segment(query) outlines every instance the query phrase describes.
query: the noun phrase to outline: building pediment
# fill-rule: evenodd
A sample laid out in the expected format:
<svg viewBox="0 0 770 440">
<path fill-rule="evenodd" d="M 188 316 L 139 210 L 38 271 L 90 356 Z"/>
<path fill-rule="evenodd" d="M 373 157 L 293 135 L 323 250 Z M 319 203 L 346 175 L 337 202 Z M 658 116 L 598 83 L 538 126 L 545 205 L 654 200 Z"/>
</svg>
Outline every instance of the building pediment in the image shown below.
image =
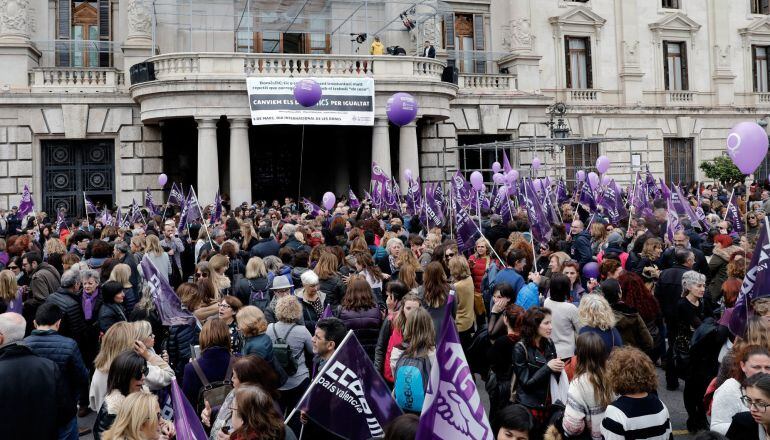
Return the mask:
<svg viewBox="0 0 770 440">
<path fill-rule="evenodd" d="M 558 26 L 563 26 L 567 25 L 574 26 L 588 26 L 596 28 L 602 27 L 606 22 L 606 20 L 588 8 L 581 6 L 576 6 L 559 16 L 549 18 L 549 22 L 553 25 Z"/>
<path fill-rule="evenodd" d="M 739 34 L 743 36 L 770 36 L 770 16 L 765 16 L 752 21 L 747 27 L 738 30 Z"/>
<path fill-rule="evenodd" d="M 650 24 L 649 26 L 652 31 L 659 32 L 663 31 L 670 32 L 686 32 L 694 35 L 702 26 L 681 12 L 668 14 L 658 22 Z"/>
</svg>

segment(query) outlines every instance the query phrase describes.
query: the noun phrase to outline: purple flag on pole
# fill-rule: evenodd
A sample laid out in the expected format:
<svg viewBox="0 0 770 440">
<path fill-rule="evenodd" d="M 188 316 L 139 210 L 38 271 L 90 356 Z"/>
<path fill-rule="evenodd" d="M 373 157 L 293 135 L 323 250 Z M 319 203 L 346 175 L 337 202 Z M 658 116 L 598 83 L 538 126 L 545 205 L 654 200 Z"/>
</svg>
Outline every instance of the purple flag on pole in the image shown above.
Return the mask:
<svg viewBox="0 0 770 440">
<path fill-rule="evenodd" d="M 474 378 L 467 361 L 454 322 L 449 314 L 452 307 L 448 307 L 439 334 L 439 342 L 436 348 L 436 362 L 432 365 L 431 374 L 422 409 L 416 440 L 446 440 L 450 439 L 487 440 L 494 440 L 494 436 L 475 384 Z"/>
<path fill-rule="evenodd" d="M 106 206 L 104 206 L 104 207 L 99 218 L 99 219 L 103 225 L 110 225 L 112 221 L 112 217 L 109 212 Z"/>
<path fill-rule="evenodd" d="M 214 200 L 214 212 L 212 213 L 211 220 L 212 223 L 220 220 L 222 213 L 222 201 L 219 190 L 217 190 Z"/>
<path fill-rule="evenodd" d="M 306 212 L 314 216 L 318 216 L 322 213 L 322 209 L 307 198 L 303 197 L 302 199 L 302 203 Z"/>
<path fill-rule="evenodd" d="M 498 191 L 498 193 L 503 192 L 503 198 L 499 212 L 501 216 L 502 222 L 503 225 L 507 225 L 511 220 L 513 214 L 511 210 L 511 201 L 509 195 L 510 189 L 507 185 L 503 185 Z"/>
<path fill-rule="evenodd" d="M 600 204 L 604 209 L 612 225 L 617 226 L 619 225 L 625 211 L 620 194 L 618 193 L 616 185 L 608 185 L 605 189 L 600 199 Z"/>
<path fill-rule="evenodd" d="M 460 205 L 469 210 L 472 205 L 474 197 L 471 185 L 466 180 L 462 173 L 458 170 L 452 178 L 451 185 L 454 191 L 454 198 L 459 199 Z"/>
<path fill-rule="evenodd" d="M 196 220 L 201 219 L 202 221 L 202 214 L 198 200 L 195 192 L 193 187 L 190 187 L 190 193 L 187 199 L 187 211 L 186 216 L 188 224 Z"/>
<path fill-rule="evenodd" d="M 178 229 L 185 229 L 187 225 L 187 216 L 189 209 L 188 200 L 184 198 L 181 206 L 182 208 L 179 221 Z M 136 209 L 136 203 L 135 201 L 132 209 Z M 136 220 L 131 220 L 134 221 Z"/>
<path fill-rule="evenodd" d="M 146 189 L 145 196 L 144 205 L 148 210 L 151 214 L 155 215 L 159 214 L 159 212 L 156 207 L 154 203 L 154 199 L 150 190 L 148 186 Z"/>
<path fill-rule="evenodd" d="M 384 198 L 386 194 L 386 183 L 390 181 L 390 177 L 386 175 L 380 166 L 376 162 L 372 162 L 371 167 L 371 181 L 370 185 L 372 193 L 374 206 L 382 210 L 384 206 Z"/>
<path fill-rule="evenodd" d="M 168 199 L 168 203 L 171 204 L 182 207 L 185 201 L 184 192 L 177 186 L 176 182 L 173 182 L 171 188 Z"/>
<path fill-rule="evenodd" d="M 62 209 L 59 209 L 57 214 L 56 227 L 57 231 L 62 231 L 60 230 L 66 227 L 66 221 L 64 213 Z"/>
<path fill-rule="evenodd" d="M 352 188 L 349 188 L 349 192 L 348 196 L 349 200 L 349 205 L 351 209 L 357 210 L 360 206 L 360 202 L 353 191 Z"/>
<path fill-rule="evenodd" d="M 504 150 L 502 153 L 503 157 L 503 172 L 506 174 L 512 170 L 512 167 L 506 154 Z"/>
<path fill-rule="evenodd" d="M 34 205 L 29 188 L 27 184 L 24 184 L 23 190 L 20 201 L 18 206 L 17 217 L 22 220 L 25 217 L 30 213 L 34 211 Z"/>
<path fill-rule="evenodd" d="M 687 198 L 685 198 L 679 185 L 674 185 L 674 190 L 672 193 L 671 197 L 672 202 L 676 201 L 676 204 L 679 205 L 679 209 L 677 209 L 678 215 L 686 215 L 690 221 L 693 227 L 696 227 L 703 230 L 703 227 L 700 223 L 700 219 L 693 209 Z M 679 210 L 680 208 L 682 212 L 680 214 Z"/>
<path fill-rule="evenodd" d="M 321 315 L 320 319 L 323 319 L 333 317 L 333 313 L 331 304 L 327 304 Z"/>
<path fill-rule="evenodd" d="M 142 274 L 149 288 L 155 307 L 164 326 L 181 325 L 191 324 L 195 322 L 194 316 L 188 311 L 183 308 L 180 300 L 167 280 L 161 276 L 153 263 L 147 258 L 143 258 L 141 262 Z"/>
<path fill-rule="evenodd" d="M 670 190 L 662 178 L 659 179 L 660 183 L 660 190 L 664 199 L 669 199 L 671 198 L 671 192 Z"/>
<path fill-rule="evenodd" d="M 418 180 L 414 180 L 410 178 L 408 181 L 408 186 L 406 198 L 407 208 L 407 212 L 412 216 L 416 215 L 420 212 L 422 208 L 421 191 L 420 184 Z"/>
<path fill-rule="evenodd" d="M 426 194 L 423 206 L 423 222 L 428 228 L 435 227 L 443 227 L 445 220 L 442 207 L 436 199 L 436 188 L 440 189 L 440 185 L 427 183 L 425 187 Z"/>
<path fill-rule="evenodd" d="M 732 224 L 732 231 L 733 231 L 739 234 L 745 233 L 745 229 L 736 201 L 734 190 L 732 195 L 727 208 L 727 212 L 725 220 Z"/>
<path fill-rule="evenodd" d="M 667 214 L 667 227 L 666 234 L 668 239 L 670 243 L 673 243 L 673 238 L 674 234 L 678 231 L 683 230 L 683 227 L 679 221 L 678 215 L 673 208 L 670 200 L 668 200 L 667 207 L 668 207 Z"/>
<path fill-rule="evenodd" d="M 646 184 L 648 195 L 648 197 L 654 200 L 663 198 L 663 192 L 658 186 L 653 175 L 647 167 L 646 174 Z"/>
<path fill-rule="evenodd" d="M 531 181 L 527 179 L 523 182 L 524 188 L 524 193 L 523 197 L 529 219 L 531 232 L 534 240 L 540 244 L 547 243 L 550 239 L 552 230 L 550 225 L 545 217 L 542 205 L 536 194 Z"/>
<path fill-rule="evenodd" d="M 743 283 L 732 313 L 728 327 L 734 335 L 743 337 L 745 333 L 746 325 L 749 315 L 749 310 L 752 302 L 758 298 L 770 296 L 770 242 L 768 241 L 770 224 L 766 217 L 760 229 L 758 238 L 754 252 L 747 272 L 743 280 Z"/>
<path fill-rule="evenodd" d="M 385 425 L 403 413 L 392 396 L 389 388 L 375 368 L 371 361 L 351 330 L 340 345 L 318 373 L 297 406 L 305 412 L 307 416 L 329 431 L 346 439 L 365 439 L 383 436 Z M 319 402 L 311 405 L 311 401 Z"/>
<path fill-rule="evenodd" d="M 557 198 L 557 202 L 559 206 L 560 206 L 569 200 L 567 193 L 566 185 L 563 179 L 560 178 L 557 184 L 556 194 Z"/>
<path fill-rule="evenodd" d="M 140 209 L 136 201 L 132 199 L 132 204 L 131 209 L 129 214 L 130 214 L 131 223 L 138 223 L 143 221 L 143 217 Z"/>
<path fill-rule="evenodd" d="M 475 244 L 475 240 L 474 239 L 478 231 L 465 208 L 461 206 L 457 198 L 453 198 L 455 215 L 455 232 L 459 251 L 465 253 L 474 248 Z"/>
<path fill-rule="evenodd" d="M 87 198 L 84 191 L 83 195 L 85 210 L 87 215 L 92 214 L 98 214 L 99 212 L 94 203 Z"/>
<path fill-rule="evenodd" d="M 580 193 L 579 202 L 586 207 L 587 207 L 590 212 L 596 212 L 597 208 L 595 197 L 592 190 L 589 185 L 584 182 L 580 182 Z"/>
<path fill-rule="evenodd" d="M 174 424 L 177 440 L 205 440 L 208 438 L 202 425 L 199 417 L 181 390 L 177 382 L 176 378 L 173 378 L 171 386 L 171 396 L 172 406 L 174 410 Z"/>
</svg>

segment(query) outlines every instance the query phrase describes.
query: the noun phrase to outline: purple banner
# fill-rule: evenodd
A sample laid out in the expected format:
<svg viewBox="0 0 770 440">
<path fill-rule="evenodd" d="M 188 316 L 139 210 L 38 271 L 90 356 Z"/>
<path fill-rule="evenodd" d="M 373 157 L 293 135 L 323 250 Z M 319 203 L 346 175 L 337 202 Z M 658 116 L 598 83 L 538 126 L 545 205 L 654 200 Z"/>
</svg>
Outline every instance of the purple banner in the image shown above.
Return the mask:
<svg viewBox="0 0 770 440">
<path fill-rule="evenodd" d="M 727 212 L 725 220 L 732 224 L 732 231 L 740 234 L 745 233 L 745 228 L 743 222 L 741 218 L 740 212 L 736 203 L 736 198 L 733 191 L 731 198 L 727 207 Z"/>
<path fill-rule="evenodd" d="M 465 208 L 460 205 L 457 198 L 454 198 L 455 224 L 455 232 L 459 251 L 465 253 L 474 248 L 475 242 L 474 237 L 479 233 L 477 229 Z"/>
<path fill-rule="evenodd" d="M 315 204 L 311 201 L 308 199 L 303 197 L 302 199 L 302 203 L 306 212 L 314 216 L 322 215 L 322 211 L 321 207 Z"/>
<path fill-rule="evenodd" d="M 174 411 L 174 425 L 176 433 L 176 440 L 205 440 L 208 438 L 202 425 L 199 417 L 181 390 L 177 382 L 176 378 L 173 378 L 171 386 L 171 400 Z"/>
<path fill-rule="evenodd" d="M 547 220 L 543 211 L 543 207 L 533 187 L 531 180 L 526 180 L 523 182 L 524 190 L 523 197 L 529 219 L 531 232 L 533 237 L 533 240 L 539 244 L 545 244 L 550 240 L 551 234 L 551 227 Z"/>
<path fill-rule="evenodd" d="M 150 213 L 154 215 L 158 215 L 159 213 L 154 203 L 154 199 L 150 190 L 149 187 L 146 190 L 144 204 Z"/>
<path fill-rule="evenodd" d="M 150 291 L 156 310 L 164 326 L 181 325 L 191 324 L 195 322 L 194 316 L 188 311 L 182 308 L 181 301 L 165 278 L 161 276 L 153 263 L 147 258 L 143 258 L 141 264 L 142 274 Z"/>
<path fill-rule="evenodd" d="M 561 205 L 569 200 L 568 196 L 565 182 L 560 178 L 557 184 L 556 194 L 559 207 L 561 207 Z"/>
<path fill-rule="evenodd" d="M 768 241 L 770 224 L 766 217 L 761 226 L 755 249 L 750 264 L 749 268 L 744 278 L 743 283 L 732 314 L 730 318 L 729 329 L 734 335 L 743 337 L 745 335 L 746 325 L 750 313 L 749 311 L 752 301 L 762 297 L 766 297 L 770 295 L 770 254 L 764 250 L 770 246 Z"/>
<path fill-rule="evenodd" d="M 18 206 L 17 217 L 20 219 L 22 219 L 34 211 L 34 205 L 28 185 L 25 184 L 23 188 L 21 199 Z"/>
<path fill-rule="evenodd" d="M 385 425 L 403 413 L 392 396 L 389 388 L 375 368 L 371 361 L 351 330 L 329 360 L 316 376 L 298 405 L 311 419 L 331 432 L 348 439 L 365 439 L 383 436 Z"/>
<path fill-rule="evenodd" d="M 171 204 L 182 207 L 185 200 L 183 191 L 179 188 L 175 182 L 174 182 L 170 191 L 168 199 L 168 203 Z"/>
<path fill-rule="evenodd" d="M 211 222 L 213 223 L 221 219 L 223 207 L 222 206 L 222 199 L 219 190 L 217 190 L 214 200 L 214 211 L 211 217 Z"/>
<path fill-rule="evenodd" d="M 678 231 L 683 230 L 683 228 L 679 221 L 679 217 L 675 210 L 673 209 L 671 201 L 669 199 L 667 206 L 668 207 L 667 214 L 667 227 L 666 234 L 668 239 L 670 243 L 673 243 L 673 238 L 674 234 Z"/>
<path fill-rule="evenodd" d="M 352 188 L 349 188 L 349 195 L 348 193 L 349 205 L 351 209 L 357 210 L 360 206 L 360 202 L 353 191 Z"/>
<path fill-rule="evenodd" d="M 94 203 L 87 198 L 84 191 L 83 195 L 84 199 L 85 210 L 87 215 L 92 214 L 98 214 L 99 212 Z"/>
</svg>

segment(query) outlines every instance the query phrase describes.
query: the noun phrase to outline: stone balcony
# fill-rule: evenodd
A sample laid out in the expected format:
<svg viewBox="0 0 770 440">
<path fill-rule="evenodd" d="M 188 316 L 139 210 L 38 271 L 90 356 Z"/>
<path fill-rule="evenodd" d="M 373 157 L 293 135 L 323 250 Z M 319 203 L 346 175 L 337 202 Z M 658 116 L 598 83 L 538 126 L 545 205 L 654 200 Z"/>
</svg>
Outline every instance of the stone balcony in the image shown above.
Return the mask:
<svg viewBox="0 0 770 440">
<path fill-rule="evenodd" d="M 385 103 L 389 96 L 397 92 L 413 93 L 419 103 L 419 116 L 441 120 L 449 117 L 449 101 L 457 97 L 458 85 L 440 81 L 445 64 L 439 60 L 420 57 L 394 56 L 374 56 L 298 54 L 206 53 L 173 53 L 148 58 L 146 62 L 153 63 L 155 79 L 130 86 L 131 97 L 141 105 L 141 119 L 146 122 L 176 117 L 212 117 L 222 115 L 230 117 L 249 117 L 249 110 L 245 77 L 251 76 L 298 77 L 371 77 L 375 80 L 376 113 L 384 115 Z"/>
<path fill-rule="evenodd" d="M 112 68 L 80 68 L 58 67 L 41 67 L 32 69 L 29 75 L 29 83 L 30 91 L 34 93 L 49 93 L 54 94 L 58 93 L 71 94 L 102 93 L 114 93 L 125 90 L 124 74 L 120 70 Z"/>
<path fill-rule="evenodd" d="M 459 94 L 495 94 L 513 92 L 518 91 L 516 75 L 498 74 L 479 74 L 461 73 L 458 78 Z"/>
</svg>

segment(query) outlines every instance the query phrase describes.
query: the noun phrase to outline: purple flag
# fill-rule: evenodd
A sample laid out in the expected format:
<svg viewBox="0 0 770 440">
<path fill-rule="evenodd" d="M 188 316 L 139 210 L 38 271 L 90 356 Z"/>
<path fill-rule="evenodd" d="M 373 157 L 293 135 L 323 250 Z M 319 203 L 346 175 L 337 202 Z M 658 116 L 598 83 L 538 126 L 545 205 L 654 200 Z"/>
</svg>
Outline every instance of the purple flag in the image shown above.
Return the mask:
<svg viewBox="0 0 770 440">
<path fill-rule="evenodd" d="M 655 179 L 652 174 L 647 167 L 646 174 L 646 187 L 648 193 L 648 197 L 654 200 L 663 198 L 663 193 L 656 183 Z"/>
<path fill-rule="evenodd" d="M 87 198 L 85 192 L 83 194 L 84 199 L 84 203 L 86 214 L 86 215 L 93 214 L 98 214 L 99 212 L 94 203 Z"/>
<path fill-rule="evenodd" d="M 132 204 L 129 215 L 130 215 L 130 220 L 132 224 L 135 223 L 143 222 L 144 221 L 143 216 L 139 207 L 136 201 L 132 199 Z"/>
<path fill-rule="evenodd" d="M 667 204 L 668 209 L 667 212 L 667 227 L 666 234 L 668 239 L 670 243 L 673 243 L 673 238 L 674 234 L 679 231 L 684 229 L 679 221 L 679 216 L 673 208 L 670 199 Z"/>
<path fill-rule="evenodd" d="M 181 390 L 177 382 L 176 378 L 173 378 L 171 386 L 171 400 L 174 411 L 174 424 L 177 440 L 205 440 L 208 438 L 202 425 L 199 417 Z"/>
<path fill-rule="evenodd" d="M 466 359 L 454 322 L 449 314 L 451 307 L 446 307 L 447 312 L 442 323 L 438 344 L 436 348 L 436 362 L 432 365 L 431 374 L 422 409 L 416 440 L 440 440 L 457 439 L 480 440 L 494 440 L 494 436 L 480 398 L 473 375 Z"/>
<path fill-rule="evenodd" d="M 647 217 L 652 215 L 652 209 L 649 202 L 649 192 L 648 194 L 646 183 L 642 180 L 639 172 L 637 172 L 636 183 L 632 197 L 632 205 L 634 206 L 637 217 Z"/>
<path fill-rule="evenodd" d="M 703 230 L 703 225 L 701 225 L 700 220 L 698 216 L 693 209 L 691 205 L 687 199 L 683 194 L 679 185 L 674 185 L 674 190 L 672 193 L 672 202 L 676 201 L 680 208 L 683 212 L 681 213 L 677 210 L 680 215 L 686 215 L 690 221 L 693 227 L 696 227 Z"/>
<path fill-rule="evenodd" d="M 469 210 L 473 203 L 474 197 L 472 188 L 460 171 L 458 170 L 452 178 L 451 185 L 454 192 L 454 198 L 459 198 L 460 205 Z"/>
<path fill-rule="evenodd" d="M 445 195 L 444 190 L 441 184 L 437 182 L 434 186 L 433 195 L 436 207 L 440 213 L 442 220 L 442 225 L 443 225 L 447 210 L 448 206 L 445 199 Z"/>
<path fill-rule="evenodd" d="M 323 319 L 333 317 L 333 312 L 331 304 L 327 304 L 321 315 L 320 319 Z"/>
<path fill-rule="evenodd" d="M 146 189 L 145 196 L 144 205 L 148 210 L 151 214 L 155 215 L 159 214 L 154 203 L 154 200 L 151 192 L 148 186 Z"/>
<path fill-rule="evenodd" d="M 340 345 L 318 373 L 297 406 L 303 410 L 311 419 L 331 432 L 346 439 L 365 439 L 383 436 L 385 425 L 403 413 L 392 396 L 389 388 L 375 368 L 351 329 Z M 309 404 L 312 400 L 319 404 Z"/>
<path fill-rule="evenodd" d="M 465 208 L 461 206 L 456 196 L 453 200 L 454 201 L 455 221 L 455 232 L 459 251 L 465 253 L 474 248 L 475 244 L 475 238 L 478 231 Z"/>
<path fill-rule="evenodd" d="M 557 184 L 556 194 L 557 198 L 557 202 L 559 206 L 568 201 L 569 199 L 567 192 L 566 185 L 563 179 L 560 178 Z"/>
<path fill-rule="evenodd" d="M 512 169 L 512 167 L 505 151 L 502 152 L 503 158 L 503 171 L 505 174 L 509 173 Z"/>
<path fill-rule="evenodd" d="M 767 218 L 765 218 L 761 228 L 749 268 L 746 274 L 732 314 L 730 318 L 729 329 L 734 335 L 743 337 L 745 333 L 746 325 L 749 315 L 749 309 L 752 302 L 756 299 L 770 295 L 770 242 L 768 242 L 770 224 Z"/>
<path fill-rule="evenodd" d="M 187 198 L 187 206 L 186 221 L 188 224 L 196 220 L 201 219 L 202 221 L 202 214 L 198 200 L 195 192 L 193 187 L 190 188 L 190 193 Z"/>
<path fill-rule="evenodd" d="M 171 204 L 182 207 L 185 201 L 184 192 L 179 188 L 178 188 L 176 183 L 174 182 L 170 191 L 168 199 L 168 204 Z"/>
<path fill-rule="evenodd" d="M 384 185 L 384 191 L 383 195 L 382 200 L 383 209 L 391 211 L 400 211 L 400 205 L 398 195 L 398 188 L 396 183 L 392 180 L 387 180 Z"/>
<path fill-rule="evenodd" d="M 725 219 L 724 219 L 732 224 L 732 231 L 733 231 L 739 234 L 745 233 L 745 229 L 736 201 L 734 189 L 727 207 L 727 213 Z"/>
<path fill-rule="evenodd" d="M 617 226 L 620 224 L 621 219 L 625 217 L 626 212 L 620 195 L 617 190 L 617 186 L 610 184 L 605 189 L 600 199 L 600 204 L 604 209 L 612 225 Z"/>
<path fill-rule="evenodd" d="M 595 212 L 597 209 L 597 205 L 595 197 L 592 190 L 588 184 L 584 182 L 580 182 L 580 191 L 579 202 L 586 207 L 591 212 Z"/>
<path fill-rule="evenodd" d="M 556 211 L 554 199 L 554 195 L 551 187 L 547 186 L 544 190 L 545 194 L 543 194 L 543 208 L 546 219 L 550 224 L 557 224 L 561 223 L 560 217 Z"/>
<path fill-rule="evenodd" d="M 223 206 L 222 208 L 222 201 L 219 190 L 217 190 L 214 200 L 214 211 L 211 217 L 211 221 L 212 223 L 220 220 L 221 218 Z"/>
<path fill-rule="evenodd" d="M 182 209 L 180 213 L 178 228 L 184 230 L 187 225 L 187 220 L 189 208 L 188 200 L 184 197 L 182 205 L 181 204 Z M 134 200 L 134 205 L 131 209 L 136 209 L 136 203 Z M 132 220 L 132 222 L 136 222 L 136 220 Z"/>
<path fill-rule="evenodd" d="M 103 225 L 110 225 L 113 217 L 110 214 L 106 206 L 104 206 L 104 207 L 99 218 Z"/>
<path fill-rule="evenodd" d="M 20 219 L 22 219 L 32 212 L 34 211 L 34 205 L 28 185 L 24 184 L 23 190 L 20 201 L 18 206 L 17 217 Z"/>
<path fill-rule="evenodd" d="M 66 221 L 63 210 L 59 208 L 57 215 L 56 225 L 56 229 L 57 231 L 61 231 L 61 229 L 66 228 Z"/>
<path fill-rule="evenodd" d="M 442 227 L 445 220 L 442 207 L 437 201 L 435 197 L 436 191 L 434 186 L 438 186 L 440 189 L 440 185 L 428 183 L 424 187 L 426 192 L 425 199 L 423 206 L 422 221 L 425 226 L 429 228 L 434 227 Z"/>
<path fill-rule="evenodd" d="M 671 197 L 671 192 L 670 190 L 662 178 L 659 179 L 660 183 L 660 190 L 664 199 L 670 199 Z"/>
<path fill-rule="evenodd" d="M 407 212 L 412 216 L 416 215 L 420 212 L 422 208 L 421 191 L 420 184 L 418 180 L 414 180 L 410 178 L 408 181 L 409 186 L 407 190 L 406 200 L 407 206 Z"/>
<path fill-rule="evenodd" d="M 306 212 L 314 216 L 316 216 L 321 215 L 322 211 L 322 209 L 317 205 L 308 199 L 303 197 L 302 199 L 302 203 Z"/>
<path fill-rule="evenodd" d="M 524 186 L 524 193 L 523 197 L 529 219 L 531 232 L 533 237 L 533 240 L 540 244 L 547 243 L 550 239 L 552 230 L 550 225 L 544 215 L 542 204 L 538 198 L 530 180 L 525 180 L 523 184 Z"/>
<path fill-rule="evenodd" d="M 379 209 L 384 209 L 384 200 L 386 193 L 386 184 L 390 181 L 390 177 L 386 175 L 380 166 L 376 162 L 372 162 L 371 167 L 371 183 L 370 183 L 373 205 Z"/>
<path fill-rule="evenodd" d="M 509 197 L 510 187 L 504 185 L 498 190 L 498 194 L 502 193 L 503 199 L 500 208 L 499 213 L 501 216 L 503 226 L 506 225 L 512 220 L 511 202 Z"/>
<path fill-rule="evenodd" d="M 349 188 L 349 192 L 348 196 L 349 200 L 349 205 L 351 209 L 357 210 L 360 206 L 360 202 L 353 191 L 352 188 Z"/>
<path fill-rule="evenodd" d="M 161 276 L 153 263 L 147 258 L 143 258 L 141 264 L 142 274 L 150 291 L 155 308 L 158 313 L 162 323 L 165 326 L 192 324 L 195 320 L 194 316 L 188 311 L 183 308 L 180 300 L 167 280 Z"/>
</svg>

